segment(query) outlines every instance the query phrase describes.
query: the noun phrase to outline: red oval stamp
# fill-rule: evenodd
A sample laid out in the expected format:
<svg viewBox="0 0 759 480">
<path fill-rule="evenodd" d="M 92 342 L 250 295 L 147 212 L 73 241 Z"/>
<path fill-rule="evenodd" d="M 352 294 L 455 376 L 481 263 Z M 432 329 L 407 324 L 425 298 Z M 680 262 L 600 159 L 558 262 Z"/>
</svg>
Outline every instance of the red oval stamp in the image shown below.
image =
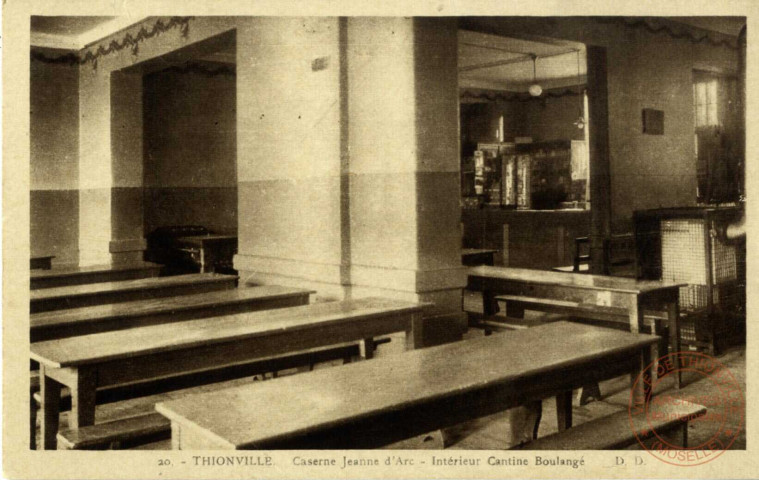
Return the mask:
<svg viewBox="0 0 759 480">
<path fill-rule="evenodd" d="M 635 380 L 631 392 L 629 407 L 630 426 L 636 438 L 646 451 L 661 461 L 677 466 L 696 466 L 714 460 L 732 445 L 744 426 L 745 406 L 743 391 L 732 372 L 718 360 L 708 355 L 696 352 L 676 352 L 662 357 L 648 365 Z M 674 389 L 671 379 L 686 374 L 691 383 L 700 382 L 691 388 Z M 689 428 L 699 433 L 689 440 Z M 695 386 L 703 384 L 703 389 Z"/>
</svg>

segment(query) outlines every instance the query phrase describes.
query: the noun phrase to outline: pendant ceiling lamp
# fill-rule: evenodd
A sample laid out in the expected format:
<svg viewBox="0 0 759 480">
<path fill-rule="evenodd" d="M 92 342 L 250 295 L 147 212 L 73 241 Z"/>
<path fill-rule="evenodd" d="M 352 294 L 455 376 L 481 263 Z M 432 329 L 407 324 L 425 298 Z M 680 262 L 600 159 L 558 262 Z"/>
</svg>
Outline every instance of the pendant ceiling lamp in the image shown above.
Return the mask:
<svg viewBox="0 0 759 480">
<path fill-rule="evenodd" d="M 585 128 L 586 122 L 584 108 L 584 97 L 585 91 L 584 89 L 579 92 L 579 116 L 574 124 L 577 128 L 581 130 Z M 577 71 L 578 81 L 581 80 L 580 69 L 580 51 L 579 49 L 576 51 L 577 55 Z"/>
<path fill-rule="evenodd" d="M 536 97 L 540 96 L 542 93 L 542 87 L 537 83 L 536 68 L 537 55 L 531 53 L 531 57 L 533 61 L 533 84 L 529 86 L 528 91 L 531 96 Z"/>
</svg>

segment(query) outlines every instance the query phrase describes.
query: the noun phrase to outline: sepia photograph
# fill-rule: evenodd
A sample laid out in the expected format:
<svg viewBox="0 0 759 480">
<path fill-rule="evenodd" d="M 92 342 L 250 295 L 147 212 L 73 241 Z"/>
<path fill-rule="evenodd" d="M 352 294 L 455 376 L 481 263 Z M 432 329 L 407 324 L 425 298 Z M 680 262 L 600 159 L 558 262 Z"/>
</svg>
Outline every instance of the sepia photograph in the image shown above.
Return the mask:
<svg viewBox="0 0 759 480">
<path fill-rule="evenodd" d="M 4 478 L 621 478 L 749 478 L 759 465 L 751 456 L 751 358 L 747 292 L 750 169 L 752 73 L 747 28 L 756 9 L 744 2 L 714 13 L 690 9 L 628 13 L 622 1 L 603 9 L 549 6 L 541 11 L 478 3 L 469 10 L 440 1 L 389 9 L 286 4 L 267 9 L 230 2 L 212 7 L 209 2 L 108 5 L 8 2 L 3 6 L 3 238 Z"/>
</svg>

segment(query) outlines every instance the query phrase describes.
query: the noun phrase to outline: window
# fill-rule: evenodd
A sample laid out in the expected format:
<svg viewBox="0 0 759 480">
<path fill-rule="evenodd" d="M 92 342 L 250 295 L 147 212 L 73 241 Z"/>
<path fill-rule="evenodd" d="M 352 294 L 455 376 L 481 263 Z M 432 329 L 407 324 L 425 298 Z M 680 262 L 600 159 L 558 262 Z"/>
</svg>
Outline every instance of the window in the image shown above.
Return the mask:
<svg viewBox="0 0 759 480">
<path fill-rule="evenodd" d="M 693 86 L 694 92 L 694 106 L 696 127 L 719 126 L 718 111 L 718 81 L 715 77 L 711 79 L 696 81 Z"/>
<path fill-rule="evenodd" d="M 693 70 L 693 96 L 695 135 L 695 149 L 697 184 L 697 202 L 710 204 L 735 201 L 740 193 L 741 159 L 737 147 L 742 126 L 737 107 L 737 79 L 729 74 Z"/>
</svg>

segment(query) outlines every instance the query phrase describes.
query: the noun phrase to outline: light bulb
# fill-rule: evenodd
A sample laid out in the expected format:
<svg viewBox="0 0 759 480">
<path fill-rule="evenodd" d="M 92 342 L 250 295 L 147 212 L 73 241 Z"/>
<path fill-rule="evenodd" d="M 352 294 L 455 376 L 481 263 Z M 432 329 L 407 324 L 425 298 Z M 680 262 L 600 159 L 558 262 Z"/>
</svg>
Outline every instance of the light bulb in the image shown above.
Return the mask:
<svg viewBox="0 0 759 480">
<path fill-rule="evenodd" d="M 534 97 L 539 97 L 542 93 L 542 87 L 538 84 L 534 84 L 530 86 L 528 90 L 530 95 Z"/>
</svg>

